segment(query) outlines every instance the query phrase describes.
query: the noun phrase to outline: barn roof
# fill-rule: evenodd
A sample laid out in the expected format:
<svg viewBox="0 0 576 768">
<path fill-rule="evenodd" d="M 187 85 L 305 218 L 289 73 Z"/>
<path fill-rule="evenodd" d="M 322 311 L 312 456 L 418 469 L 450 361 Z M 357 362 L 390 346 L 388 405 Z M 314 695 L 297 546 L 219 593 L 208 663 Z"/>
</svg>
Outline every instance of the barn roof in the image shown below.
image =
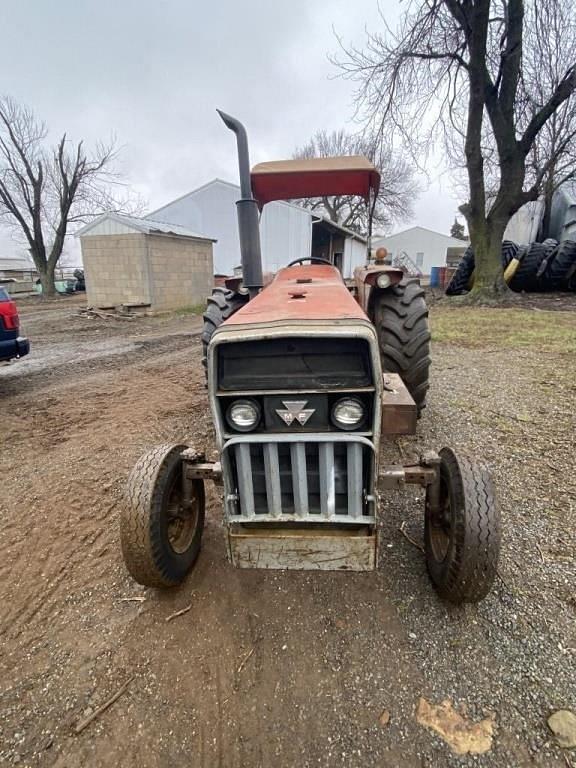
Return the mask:
<svg viewBox="0 0 576 768">
<path fill-rule="evenodd" d="M 17 271 L 34 271 L 36 268 L 33 262 L 24 257 L 0 257 L 0 270 L 4 271 L 8 271 L 12 270 Z"/>
<path fill-rule="evenodd" d="M 114 221 L 127 227 L 137 232 L 147 234 L 163 234 L 174 235 L 214 242 L 216 242 L 216 239 L 192 231 L 180 225 L 148 218 L 140 218 L 109 212 L 99 216 L 80 229 L 76 234 L 80 236 L 88 234 L 106 220 Z"/>
</svg>

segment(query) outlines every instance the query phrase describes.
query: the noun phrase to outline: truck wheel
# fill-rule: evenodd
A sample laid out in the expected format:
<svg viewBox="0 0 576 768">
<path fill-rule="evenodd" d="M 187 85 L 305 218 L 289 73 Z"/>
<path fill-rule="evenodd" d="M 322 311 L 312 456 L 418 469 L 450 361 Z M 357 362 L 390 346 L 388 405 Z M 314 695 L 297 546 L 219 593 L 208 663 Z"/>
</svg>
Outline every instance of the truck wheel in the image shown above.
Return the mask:
<svg viewBox="0 0 576 768">
<path fill-rule="evenodd" d="M 207 307 L 203 316 L 204 324 L 201 337 L 202 341 L 202 364 L 207 370 L 207 351 L 209 343 L 214 332 L 224 321 L 230 317 L 249 301 L 249 295 L 237 293 L 224 287 L 215 287 L 211 295 L 207 300 Z"/>
<path fill-rule="evenodd" d="M 416 404 L 419 416 L 425 405 L 426 395 L 429 388 L 430 346 L 430 335 L 428 323 L 428 311 L 424 297 L 425 293 L 417 280 L 405 280 L 390 288 L 376 293 L 372 309 L 379 342 L 381 362 L 384 372 L 396 373 L 400 375 Z"/>
<path fill-rule="evenodd" d="M 150 587 L 163 587 L 172 586 L 182 582 L 198 557 L 204 524 L 205 506 L 204 486 L 201 480 L 192 480 L 191 497 L 192 502 L 188 510 L 183 505 L 182 461 L 181 454 L 188 446 L 165 444 L 151 449 L 138 460 L 129 477 L 126 492 L 126 499 L 121 512 L 120 525 L 121 546 L 126 567 L 137 582 Z"/>
<path fill-rule="evenodd" d="M 438 510 L 432 511 L 430 502 L 431 490 L 427 487 L 425 525 L 425 549 L 428 572 L 435 587 L 441 597 L 454 603 L 479 602 L 488 594 L 496 575 L 500 544 L 500 520 L 494 497 L 492 482 L 488 470 L 463 457 L 458 458 L 450 448 L 443 448 L 440 452 L 440 481 Z"/>
</svg>

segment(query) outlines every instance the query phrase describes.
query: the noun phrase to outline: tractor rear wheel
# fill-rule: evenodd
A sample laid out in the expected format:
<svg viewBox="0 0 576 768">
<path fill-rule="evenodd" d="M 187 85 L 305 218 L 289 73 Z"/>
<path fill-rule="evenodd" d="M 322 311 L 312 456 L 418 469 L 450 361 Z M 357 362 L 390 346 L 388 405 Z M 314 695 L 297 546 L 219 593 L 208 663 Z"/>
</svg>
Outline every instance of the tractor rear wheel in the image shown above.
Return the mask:
<svg viewBox="0 0 576 768">
<path fill-rule="evenodd" d="M 428 322 L 428 311 L 424 296 L 424 291 L 417 280 L 403 279 L 401 283 L 376 293 L 373 304 L 373 317 L 379 341 L 381 364 L 384 372 L 398 373 L 415 401 L 419 416 L 425 405 L 426 396 L 429 386 L 430 348 L 430 334 Z"/>
<path fill-rule="evenodd" d="M 548 247 L 540 243 L 534 242 L 528 248 L 520 262 L 518 268 L 509 282 L 509 288 L 516 292 L 533 292 L 538 290 L 539 285 L 538 274 L 539 268 L 541 263 L 547 255 Z"/>
<path fill-rule="evenodd" d="M 165 444 L 151 449 L 138 460 L 128 479 L 125 502 L 122 508 L 120 523 L 121 546 L 126 567 L 137 582 L 150 587 L 168 587 L 182 582 L 198 557 L 204 525 L 205 505 L 204 487 L 202 479 L 191 481 L 190 496 L 185 500 L 182 474 L 183 468 L 182 453 L 189 446 Z"/>
<path fill-rule="evenodd" d="M 570 269 L 576 262 L 576 242 L 569 240 L 565 240 L 558 245 L 555 257 L 548 269 L 547 273 L 549 290 L 565 290 L 569 287 L 568 282 Z"/>
<path fill-rule="evenodd" d="M 211 296 L 207 300 L 207 307 L 203 316 L 204 324 L 201 337 L 202 341 L 202 364 L 207 371 L 207 349 L 212 336 L 215 331 L 220 325 L 248 302 L 249 298 L 248 294 L 240 294 L 223 287 L 214 288 Z"/>
<path fill-rule="evenodd" d="M 470 245 L 466 250 L 457 268 L 445 290 L 446 295 L 451 296 L 461 295 L 470 291 L 470 281 L 475 268 L 474 253 Z"/>
<path fill-rule="evenodd" d="M 425 533 L 425 549 L 428 572 L 437 591 L 441 597 L 454 603 L 479 602 L 488 594 L 496 575 L 500 544 L 500 520 L 494 497 L 492 482 L 488 470 L 465 457 L 457 457 L 451 449 L 444 448 L 440 451 L 439 504 L 432 504 L 432 488 L 428 486 L 426 496 Z"/>
<path fill-rule="evenodd" d="M 462 258 L 445 291 L 446 295 L 451 296 L 461 295 L 468 292 L 473 282 L 475 266 L 475 258 L 473 250 L 470 245 L 466 250 Z M 501 261 L 504 271 L 515 257 L 516 258 L 520 248 L 516 243 L 505 239 L 502 243 L 501 254 Z"/>
</svg>

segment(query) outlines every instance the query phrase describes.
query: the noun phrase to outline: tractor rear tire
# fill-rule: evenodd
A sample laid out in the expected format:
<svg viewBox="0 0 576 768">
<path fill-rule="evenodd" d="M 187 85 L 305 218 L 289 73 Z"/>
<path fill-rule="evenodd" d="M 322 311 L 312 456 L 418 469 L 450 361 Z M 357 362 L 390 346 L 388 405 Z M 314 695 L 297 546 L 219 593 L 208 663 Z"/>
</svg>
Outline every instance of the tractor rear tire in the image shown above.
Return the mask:
<svg viewBox="0 0 576 768">
<path fill-rule="evenodd" d="M 502 244 L 501 255 L 501 263 L 504 270 L 509 265 L 513 258 L 515 258 L 519 251 L 519 246 L 514 241 L 504 240 Z"/>
<path fill-rule="evenodd" d="M 538 290 L 540 286 L 540 282 L 537 277 L 538 271 L 541 263 L 547 255 L 548 248 L 541 243 L 533 242 L 528 248 L 519 265 L 514 275 L 509 282 L 509 288 L 516 292 L 534 292 Z"/>
<path fill-rule="evenodd" d="M 548 277 L 549 270 L 556 255 L 559 243 L 558 241 L 552 238 L 548 238 L 542 242 L 542 245 L 545 250 L 544 256 L 539 265 L 536 276 L 542 289 L 545 290 Z"/>
<path fill-rule="evenodd" d="M 556 254 L 548 269 L 547 273 L 548 281 L 547 285 L 549 289 L 555 291 L 568 289 L 568 275 L 572 265 L 576 263 L 576 242 L 569 240 L 565 240 L 558 245 Z"/>
<path fill-rule="evenodd" d="M 428 310 L 424 297 L 425 293 L 418 280 L 403 279 L 400 283 L 376 294 L 372 308 L 375 325 L 379 342 L 382 371 L 399 374 L 416 404 L 419 417 L 425 405 L 426 395 L 429 388 L 430 346 L 430 334 L 428 322 Z"/>
<path fill-rule="evenodd" d="M 183 462 L 180 454 L 189 446 L 164 444 L 151 449 L 138 460 L 128 479 L 125 502 L 122 508 L 120 520 L 120 534 L 122 551 L 126 567 L 136 581 L 147 587 L 168 587 L 181 583 L 194 564 L 200 552 L 205 512 L 204 484 L 202 480 L 192 480 L 192 504 L 188 509 L 182 505 L 182 478 Z"/>
<path fill-rule="evenodd" d="M 475 266 L 473 249 L 468 246 L 453 276 L 445 290 L 446 295 L 453 296 L 461 295 L 470 291 L 470 280 Z"/>
<path fill-rule="evenodd" d="M 425 551 L 427 568 L 431 579 L 440 597 L 453 603 L 478 602 L 488 594 L 496 576 L 501 534 L 499 513 L 495 503 L 492 481 L 489 472 L 483 467 L 464 457 L 457 457 L 451 449 L 443 448 L 440 452 L 440 507 L 433 512 L 430 503 L 431 490 L 427 487 L 425 525 Z"/>
<path fill-rule="evenodd" d="M 249 298 L 247 294 L 236 293 L 224 287 L 215 287 L 211 295 L 207 300 L 207 307 L 203 316 L 204 324 L 201 337 L 202 343 L 202 365 L 207 373 L 207 352 L 208 346 L 213 334 L 218 327 L 248 302 Z"/>
<path fill-rule="evenodd" d="M 475 267 L 475 259 L 473 250 L 470 245 L 466 250 L 462 258 L 458 267 L 445 291 L 446 295 L 451 296 L 461 295 L 469 291 L 472 280 Z M 519 251 L 519 246 L 515 243 L 505 239 L 502 243 L 501 254 L 501 261 L 504 271 L 508 266 L 514 257 L 515 258 Z"/>
</svg>

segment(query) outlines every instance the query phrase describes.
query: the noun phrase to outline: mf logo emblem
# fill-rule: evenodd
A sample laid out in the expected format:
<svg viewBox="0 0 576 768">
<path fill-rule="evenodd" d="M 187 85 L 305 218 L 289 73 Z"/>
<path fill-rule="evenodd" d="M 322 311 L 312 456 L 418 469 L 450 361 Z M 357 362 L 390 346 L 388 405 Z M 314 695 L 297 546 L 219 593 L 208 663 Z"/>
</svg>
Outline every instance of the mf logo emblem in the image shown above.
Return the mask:
<svg viewBox="0 0 576 768">
<path fill-rule="evenodd" d="M 288 427 L 296 420 L 303 427 L 316 410 L 314 409 L 306 409 L 307 401 L 282 401 L 285 409 L 276 409 L 276 412 Z"/>
</svg>

